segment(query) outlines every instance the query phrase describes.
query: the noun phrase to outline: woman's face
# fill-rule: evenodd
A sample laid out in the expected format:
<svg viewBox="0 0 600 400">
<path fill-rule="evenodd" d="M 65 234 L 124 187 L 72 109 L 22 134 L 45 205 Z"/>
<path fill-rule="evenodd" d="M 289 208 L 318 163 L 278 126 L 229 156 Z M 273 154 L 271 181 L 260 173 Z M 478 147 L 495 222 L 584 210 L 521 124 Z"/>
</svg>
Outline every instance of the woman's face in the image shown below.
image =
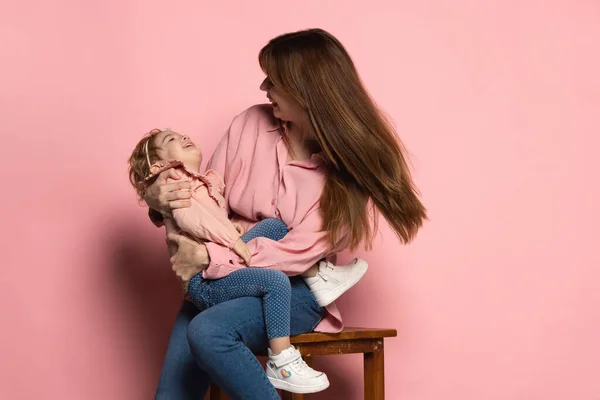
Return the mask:
<svg viewBox="0 0 600 400">
<path fill-rule="evenodd" d="M 293 124 L 302 125 L 305 123 L 307 116 L 306 110 L 302 106 L 294 97 L 284 91 L 280 88 L 274 86 L 268 77 L 260 84 L 260 90 L 265 91 L 267 96 L 271 103 L 273 108 L 273 113 L 276 118 L 293 123 Z"/>
</svg>

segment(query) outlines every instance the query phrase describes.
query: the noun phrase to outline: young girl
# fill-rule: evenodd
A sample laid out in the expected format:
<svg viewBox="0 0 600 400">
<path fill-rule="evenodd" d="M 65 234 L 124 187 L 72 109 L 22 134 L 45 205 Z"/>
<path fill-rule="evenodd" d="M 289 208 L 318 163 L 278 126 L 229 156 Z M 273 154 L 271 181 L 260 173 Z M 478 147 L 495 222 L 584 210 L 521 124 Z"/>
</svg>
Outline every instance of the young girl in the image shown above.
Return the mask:
<svg viewBox="0 0 600 400">
<path fill-rule="evenodd" d="M 191 183 L 192 199 L 190 207 L 174 210 L 172 219 L 166 218 L 164 222 L 168 233 L 180 230 L 197 240 L 214 242 L 231 249 L 249 266 L 251 261 L 251 255 L 244 243 L 260 235 L 276 241 L 287 235 L 287 228 L 283 222 L 273 218 L 262 220 L 243 236 L 241 226 L 236 226 L 229 220 L 223 195 L 224 185 L 222 178 L 212 169 L 203 174 L 199 173 L 202 157 L 201 152 L 188 137 L 169 130 L 154 129 L 138 143 L 129 160 L 129 171 L 130 181 L 142 199 L 146 189 L 163 170 L 175 168 Z M 227 265 L 210 266 L 218 271 L 206 270 L 191 279 L 188 294 L 191 301 L 201 310 L 228 300 L 249 296 L 262 298 L 267 335 L 269 340 L 269 368 L 275 367 L 273 371 L 268 371 L 269 378 L 275 387 L 297 393 L 311 393 L 323 390 L 330 385 L 325 373 L 313 370 L 304 362 L 290 342 L 290 307 L 291 291 L 289 279 L 283 272 L 265 268 L 250 268 L 232 269 Z M 324 261 L 315 264 L 305 275 L 305 280 L 321 306 L 330 304 L 360 279 L 367 270 L 367 262 L 356 258 L 349 266 L 337 267 Z M 214 280 L 205 279 L 206 276 L 225 276 Z"/>
</svg>

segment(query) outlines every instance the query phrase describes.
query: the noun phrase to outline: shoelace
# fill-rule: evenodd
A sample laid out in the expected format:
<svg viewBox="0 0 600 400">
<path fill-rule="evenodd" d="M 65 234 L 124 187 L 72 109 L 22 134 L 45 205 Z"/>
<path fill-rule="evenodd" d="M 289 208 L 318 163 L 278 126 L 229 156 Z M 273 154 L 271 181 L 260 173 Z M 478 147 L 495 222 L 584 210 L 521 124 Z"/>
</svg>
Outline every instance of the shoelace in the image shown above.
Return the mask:
<svg viewBox="0 0 600 400">
<path fill-rule="evenodd" d="M 304 373 L 306 370 L 310 368 L 302 358 L 300 358 L 290 364 L 292 365 L 291 366 L 300 374 Z"/>
</svg>

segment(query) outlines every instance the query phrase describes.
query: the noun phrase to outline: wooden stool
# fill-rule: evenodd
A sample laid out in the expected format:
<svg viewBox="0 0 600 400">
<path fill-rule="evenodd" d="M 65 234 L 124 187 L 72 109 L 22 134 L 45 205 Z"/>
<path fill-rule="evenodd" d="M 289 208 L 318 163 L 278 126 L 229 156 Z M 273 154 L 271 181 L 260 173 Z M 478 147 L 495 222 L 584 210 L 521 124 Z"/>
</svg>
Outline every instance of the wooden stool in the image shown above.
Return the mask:
<svg viewBox="0 0 600 400">
<path fill-rule="evenodd" d="M 364 400 L 384 400 L 384 338 L 397 336 L 397 331 L 392 329 L 346 328 L 341 332 L 333 334 L 325 333 L 308 333 L 292 337 L 291 341 L 300 352 L 307 364 L 312 365 L 312 356 L 332 355 L 358 353 L 364 353 Z M 216 384 L 212 384 L 210 391 L 210 400 L 228 400 L 227 396 L 222 392 Z M 309 395 L 283 392 L 283 400 L 302 400 L 307 399 Z"/>
</svg>

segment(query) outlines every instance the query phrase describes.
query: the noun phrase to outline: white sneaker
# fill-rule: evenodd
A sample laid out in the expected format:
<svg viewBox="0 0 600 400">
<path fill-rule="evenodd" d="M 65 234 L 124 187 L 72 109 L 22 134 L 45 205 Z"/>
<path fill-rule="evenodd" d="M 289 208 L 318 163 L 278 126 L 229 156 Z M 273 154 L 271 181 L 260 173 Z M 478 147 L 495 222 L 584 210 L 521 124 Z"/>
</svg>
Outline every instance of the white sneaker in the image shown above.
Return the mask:
<svg viewBox="0 0 600 400">
<path fill-rule="evenodd" d="M 361 279 L 368 269 L 368 264 L 364 259 L 356 258 L 349 264 L 341 266 L 336 266 L 326 261 L 320 261 L 317 275 L 313 277 L 304 277 L 305 281 L 314 295 L 320 307 L 324 307 L 332 303 Z"/>
<path fill-rule="evenodd" d="M 320 392 L 330 386 L 327 376 L 322 372 L 316 371 L 307 365 L 302 358 L 300 353 L 293 345 L 274 356 L 269 348 L 268 350 L 269 358 L 267 362 L 266 373 L 268 378 L 275 388 L 294 393 L 299 393 L 303 394 Z"/>
</svg>

